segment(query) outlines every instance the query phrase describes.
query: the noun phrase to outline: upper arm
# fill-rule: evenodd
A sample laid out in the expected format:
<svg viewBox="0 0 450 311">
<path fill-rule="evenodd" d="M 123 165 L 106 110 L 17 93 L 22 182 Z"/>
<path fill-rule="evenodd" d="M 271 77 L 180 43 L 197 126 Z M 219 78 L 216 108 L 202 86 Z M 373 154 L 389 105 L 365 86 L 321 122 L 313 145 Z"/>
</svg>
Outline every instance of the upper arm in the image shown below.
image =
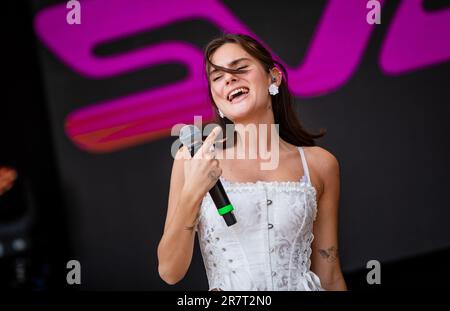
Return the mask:
<svg viewBox="0 0 450 311">
<path fill-rule="evenodd" d="M 184 146 L 178 150 L 175 158 L 173 163 L 170 182 L 170 186 L 168 202 L 167 213 L 164 228 L 164 232 L 165 232 L 175 213 L 177 204 L 179 199 L 179 196 L 184 185 L 184 164 L 187 158 L 188 152 L 187 148 Z"/>
<path fill-rule="evenodd" d="M 323 187 L 317 206 L 317 215 L 313 227 L 314 239 L 312 245 L 311 268 L 319 277 L 323 283 L 328 284 L 333 282 L 342 277 L 338 252 L 338 210 L 340 195 L 340 170 L 338 160 L 331 153 L 320 147 L 316 149 L 315 169 Z"/>
</svg>

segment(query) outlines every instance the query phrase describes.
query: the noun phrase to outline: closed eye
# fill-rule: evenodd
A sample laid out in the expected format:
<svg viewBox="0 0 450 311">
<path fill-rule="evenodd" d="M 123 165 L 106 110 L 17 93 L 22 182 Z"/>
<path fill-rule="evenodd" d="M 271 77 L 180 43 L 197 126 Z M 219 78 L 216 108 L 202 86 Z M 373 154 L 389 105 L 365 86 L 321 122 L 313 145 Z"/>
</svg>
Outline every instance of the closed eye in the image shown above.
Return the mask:
<svg viewBox="0 0 450 311">
<path fill-rule="evenodd" d="M 236 69 L 238 70 L 241 70 L 246 68 L 249 66 L 245 65 L 247 66 L 243 66 Z M 217 77 L 212 80 L 215 81 L 221 78 L 223 76 L 217 76 Z"/>
</svg>

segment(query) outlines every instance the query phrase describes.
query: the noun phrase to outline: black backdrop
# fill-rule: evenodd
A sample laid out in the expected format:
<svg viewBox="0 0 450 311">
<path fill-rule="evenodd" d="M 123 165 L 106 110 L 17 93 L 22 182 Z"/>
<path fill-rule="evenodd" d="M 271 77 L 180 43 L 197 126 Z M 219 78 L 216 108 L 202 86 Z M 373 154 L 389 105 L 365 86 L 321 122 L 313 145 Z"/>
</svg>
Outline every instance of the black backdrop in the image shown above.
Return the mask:
<svg viewBox="0 0 450 311">
<path fill-rule="evenodd" d="M 397 76 L 383 74 L 379 65 L 380 48 L 393 15 L 399 3 L 389 0 L 382 10 L 382 24 L 375 27 L 358 69 L 347 83 L 334 92 L 311 98 L 296 98 L 296 111 L 306 128 L 315 131 L 324 126 L 329 133 L 317 143 L 337 156 L 341 166 L 340 251 L 344 273 L 365 279 L 364 270 L 368 260 L 377 259 L 383 265 L 448 248 L 450 244 L 449 220 L 450 212 L 447 196 L 450 184 L 447 178 L 449 153 L 446 135 L 449 131 L 448 118 L 450 97 L 448 89 L 449 63 L 445 62 Z M 96 154 L 80 150 L 65 134 L 64 123 L 68 113 L 88 103 L 119 96 L 178 80 L 185 74 L 181 65 L 171 64 L 140 70 L 112 78 L 95 80 L 82 77 L 59 61 L 39 40 L 37 48 L 42 76 L 44 98 L 40 101 L 48 115 L 58 183 L 55 195 L 62 197 L 61 216 L 52 221 L 67 223 L 68 243 L 72 253 L 58 260 L 60 267 L 73 258 L 79 260 L 82 267 L 82 289 L 207 289 L 207 282 L 198 245 L 188 275 L 176 286 L 168 286 L 158 277 L 156 250 L 162 232 L 166 210 L 172 160 L 169 150 L 174 138 L 166 137 L 113 152 Z M 249 1 L 222 1 L 289 65 L 298 65 L 300 55 L 304 55 L 326 1 L 285 1 L 265 4 Z M 220 29 L 199 21 L 187 21 L 182 24 L 139 36 L 108 48 L 127 49 L 171 38 L 191 42 L 200 48 L 212 38 L 220 34 Z M 59 1 L 35 1 L 30 2 L 33 14 Z"/>
</svg>

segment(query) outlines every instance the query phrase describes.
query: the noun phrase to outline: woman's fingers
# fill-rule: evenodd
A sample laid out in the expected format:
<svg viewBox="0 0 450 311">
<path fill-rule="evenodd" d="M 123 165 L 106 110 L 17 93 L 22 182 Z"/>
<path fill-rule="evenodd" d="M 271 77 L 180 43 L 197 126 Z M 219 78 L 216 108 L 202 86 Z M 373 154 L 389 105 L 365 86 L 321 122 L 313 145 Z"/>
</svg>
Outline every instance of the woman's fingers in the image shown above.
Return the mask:
<svg viewBox="0 0 450 311">
<path fill-rule="evenodd" d="M 188 149 L 185 145 L 182 145 L 178 150 L 175 155 L 175 160 L 187 160 L 191 158 L 190 153 Z"/>
<path fill-rule="evenodd" d="M 222 173 L 222 169 L 219 167 L 213 167 L 215 168 L 211 169 L 208 175 L 213 182 L 216 182 L 218 180 Z"/>
<path fill-rule="evenodd" d="M 217 137 L 221 131 L 222 130 L 220 126 L 217 126 L 208 136 L 203 143 L 203 144 L 194 157 L 195 158 L 204 157 L 208 159 L 214 158 L 210 150 L 212 145 L 214 144 Z"/>
</svg>

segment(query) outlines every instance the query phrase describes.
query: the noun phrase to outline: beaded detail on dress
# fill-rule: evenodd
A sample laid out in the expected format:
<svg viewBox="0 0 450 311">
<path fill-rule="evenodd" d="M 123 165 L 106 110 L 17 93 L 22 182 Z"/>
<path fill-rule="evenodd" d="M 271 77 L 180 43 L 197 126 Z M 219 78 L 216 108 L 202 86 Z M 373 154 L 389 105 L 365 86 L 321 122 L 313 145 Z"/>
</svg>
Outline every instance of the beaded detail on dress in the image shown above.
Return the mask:
<svg viewBox="0 0 450 311">
<path fill-rule="evenodd" d="M 223 186 L 235 210 L 233 212 L 237 220 L 235 225 L 227 227 L 222 217 L 220 217 L 209 193 L 203 198 L 197 229 L 200 247 L 208 279 L 209 289 L 218 288 L 225 290 L 322 290 L 319 277 L 310 270 L 311 243 L 314 238 L 312 231 L 314 221 L 317 215 L 316 190 L 311 183 L 303 149 L 298 147 L 301 157 L 305 175 L 298 181 L 282 181 L 234 182 L 221 178 Z"/>
</svg>

